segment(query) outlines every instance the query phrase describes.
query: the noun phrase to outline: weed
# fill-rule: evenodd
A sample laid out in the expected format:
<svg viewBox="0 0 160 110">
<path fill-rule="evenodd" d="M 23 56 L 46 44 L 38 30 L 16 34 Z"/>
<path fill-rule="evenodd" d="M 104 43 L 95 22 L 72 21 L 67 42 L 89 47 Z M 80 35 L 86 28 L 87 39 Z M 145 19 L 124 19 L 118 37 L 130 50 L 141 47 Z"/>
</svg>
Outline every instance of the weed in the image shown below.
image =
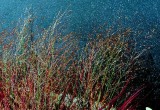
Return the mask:
<svg viewBox="0 0 160 110">
<path fill-rule="evenodd" d="M 36 110 L 34 109 L 40 110 L 44 109 L 49 110 L 83 110 L 89 109 L 92 110 L 112 109 L 114 108 L 120 110 L 126 110 L 132 107 L 137 107 L 135 106 L 130 106 L 131 102 L 133 102 L 139 94 L 143 87 L 133 94 L 127 95 L 128 92 L 126 88 L 127 88 L 130 81 L 134 79 L 134 73 L 130 70 L 132 70 L 132 65 L 136 64 L 135 58 L 136 58 L 134 50 L 131 46 L 132 46 L 130 38 L 131 29 L 119 30 L 117 33 L 113 34 L 108 33 L 105 35 L 98 34 L 94 41 L 89 41 L 86 46 L 83 50 L 79 49 L 78 44 L 78 39 L 74 33 L 71 33 L 65 36 L 55 36 L 55 30 L 61 19 L 65 13 L 59 16 L 55 21 L 49 28 L 44 30 L 40 35 L 38 39 L 33 40 L 33 34 L 30 30 L 32 26 L 33 19 L 29 16 L 24 22 L 23 28 L 18 31 L 18 29 L 14 29 L 12 33 L 13 33 L 14 39 L 12 39 L 5 44 L 4 40 L 9 34 L 5 31 L 1 33 L 1 44 L 2 57 L 0 60 L 1 69 L 0 67 L 1 80 L 2 79 L 0 84 L 2 84 L 0 94 L 0 108 L 5 110 L 12 109 L 19 109 L 23 110 L 27 109 Z"/>
</svg>

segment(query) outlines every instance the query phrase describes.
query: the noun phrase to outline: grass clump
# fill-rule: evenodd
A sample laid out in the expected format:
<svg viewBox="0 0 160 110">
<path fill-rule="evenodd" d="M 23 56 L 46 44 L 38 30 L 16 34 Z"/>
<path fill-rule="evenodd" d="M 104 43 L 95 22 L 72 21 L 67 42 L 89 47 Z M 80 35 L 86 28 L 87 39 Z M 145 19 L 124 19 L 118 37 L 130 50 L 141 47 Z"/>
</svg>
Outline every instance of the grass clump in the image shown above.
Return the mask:
<svg viewBox="0 0 160 110">
<path fill-rule="evenodd" d="M 6 37 L 12 34 L 5 32 L 1 32 L 1 49 L 2 53 L 0 61 L 1 87 L 1 96 L 0 108 L 5 110 L 12 109 L 19 109 L 24 110 L 28 109 L 35 110 L 33 109 L 42 110 L 97 110 L 112 109 L 122 110 L 136 108 L 136 104 L 132 104 L 140 92 L 143 87 L 139 89 L 134 93 L 128 94 L 127 88 L 130 81 L 134 79 L 134 74 L 132 71 L 132 67 L 135 63 L 136 54 L 132 45 L 130 38 L 131 30 L 129 29 L 119 30 L 114 34 L 110 34 L 110 36 L 105 35 L 97 34 L 96 38 L 92 41 L 89 41 L 84 49 L 80 51 L 78 47 L 78 39 L 74 33 L 67 34 L 66 36 L 55 35 L 56 28 L 60 22 L 62 16 L 60 15 L 56 21 L 47 29 L 40 33 L 38 39 L 33 40 L 34 35 L 31 29 L 33 21 L 30 15 L 25 21 L 21 30 L 14 29 L 12 36 L 14 37 L 5 43 Z"/>
</svg>

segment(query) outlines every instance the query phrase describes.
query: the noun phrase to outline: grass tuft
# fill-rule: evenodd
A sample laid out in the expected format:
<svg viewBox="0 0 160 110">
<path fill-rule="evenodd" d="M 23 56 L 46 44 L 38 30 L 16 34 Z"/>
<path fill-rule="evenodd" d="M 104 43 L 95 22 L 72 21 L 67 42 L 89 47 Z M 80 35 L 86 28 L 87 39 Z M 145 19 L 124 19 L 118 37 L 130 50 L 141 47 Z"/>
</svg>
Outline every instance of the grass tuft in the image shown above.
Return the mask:
<svg viewBox="0 0 160 110">
<path fill-rule="evenodd" d="M 102 34 L 97 33 L 96 38 L 92 41 L 88 41 L 84 49 L 79 49 L 78 44 L 79 38 L 73 33 L 68 34 L 65 36 L 60 36 L 55 34 L 56 29 L 60 23 L 60 21 L 65 14 L 65 13 L 58 15 L 58 16 L 54 23 L 42 32 L 36 40 L 32 39 L 34 38 L 32 27 L 34 21 L 31 15 L 26 19 L 22 28 L 20 29 L 14 29 L 12 33 L 13 39 L 9 40 L 5 38 L 11 34 L 5 31 L 1 32 L 1 49 L 2 53 L 0 61 L 0 72 L 1 76 L 0 87 L 0 109 L 11 110 L 17 109 L 24 110 L 28 109 L 33 110 L 107 110 L 126 110 L 132 108 L 133 109 L 138 106 L 135 105 L 130 104 L 135 101 L 137 97 L 143 88 L 138 89 L 135 93 L 129 93 L 128 85 L 134 78 L 135 73 L 132 72 L 133 66 L 136 62 L 136 57 L 137 55 L 135 51 L 130 37 L 131 29 L 127 29 L 119 30 L 113 34 L 110 33 Z"/>
</svg>

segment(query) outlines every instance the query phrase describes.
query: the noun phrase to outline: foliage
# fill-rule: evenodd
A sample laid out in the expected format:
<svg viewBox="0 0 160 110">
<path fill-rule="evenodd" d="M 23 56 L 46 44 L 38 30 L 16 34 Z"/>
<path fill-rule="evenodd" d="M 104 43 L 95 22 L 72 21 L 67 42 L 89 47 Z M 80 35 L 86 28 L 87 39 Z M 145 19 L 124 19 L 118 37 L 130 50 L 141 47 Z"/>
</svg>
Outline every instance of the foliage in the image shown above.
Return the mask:
<svg viewBox="0 0 160 110">
<path fill-rule="evenodd" d="M 10 33 L 3 31 L 1 34 L 1 42 L 2 57 L 0 60 L 1 87 L 0 98 L 0 108 L 5 110 L 14 109 L 23 109 L 21 110 L 30 109 L 36 109 L 40 110 L 44 109 L 49 110 L 84 110 L 88 109 L 95 110 L 113 109 L 122 110 L 133 109 L 137 107 L 137 103 L 132 106 L 132 102 L 135 102 L 136 98 L 144 87 L 143 86 L 133 93 L 128 94 L 127 88 L 130 81 L 134 79 L 134 73 L 132 71 L 132 67 L 136 62 L 137 55 L 134 51 L 133 45 L 130 38 L 131 29 L 118 30 L 115 34 L 108 33 L 102 35 L 98 33 L 94 41 L 89 41 L 84 49 L 80 50 L 77 45 L 79 38 L 73 33 L 67 34 L 66 36 L 56 35 L 55 33 L 56 29 L 59 24 L 63 14 L 58 16 L 54 23 L 47 29 L 44 30 L 36 40 L 33 40 L 33 34 L 31 30 L 33 20 L 31 16 L 26 19 L 21 30 L 15 29 Z M 13 38 L 5 44 L 6 36 L 12 36 Z M 110 34 L 110 36 L 106 35 Z"/>
</svg>

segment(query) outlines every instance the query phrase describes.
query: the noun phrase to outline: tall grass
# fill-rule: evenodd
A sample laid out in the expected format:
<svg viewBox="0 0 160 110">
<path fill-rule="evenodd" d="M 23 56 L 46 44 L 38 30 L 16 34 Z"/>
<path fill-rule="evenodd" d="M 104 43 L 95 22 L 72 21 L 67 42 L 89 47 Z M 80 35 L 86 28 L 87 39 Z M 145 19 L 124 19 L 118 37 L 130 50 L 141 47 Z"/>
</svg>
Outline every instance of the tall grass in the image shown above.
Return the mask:
<svg viewBox="0 0 160 110">
<path fill-rule="evenodd" d="M 33 40 L 34 36 L 31 29 L 33 21 L 32 17 L 30 15 L 24 22 L 22 29 L 15 29 L 10 33 L 3 31 L 1 34 L 1 46 L 2 56 L 0 60 L 0 72 L 1 76 L 0 89 L 0 108 L 7 110 L 14 110 L 16 109 L 25 110 L 29 109 L 34 110 L 92 110 L 116 109 L 121 110 L 133 109 L 137 107 L 136 99 L 143 87 L 139 88 L 135 93 L 129 93 L 128 89 L 130 81 L 134 79 L 134 74 L 131 69 L 136 62 L 137 55 L 133 47 L 130 39 L 131 29 L 127 29 L 119 30 L 115 33 L 98 34 L 94 41 L 89 41 L 84 49 L 82 50 L 77 46 L 79 40 L 74 33 L 67 34 L 66 36 L 59 36 L 54 34 L 57 26 L 58 26 L 63 15 L 60 14 L 56 20 L 46 29 L 41 33 L 38 39 Z M 11 35 L 15 38 L 5 43 L 6 37 Z"/>
</svg>

